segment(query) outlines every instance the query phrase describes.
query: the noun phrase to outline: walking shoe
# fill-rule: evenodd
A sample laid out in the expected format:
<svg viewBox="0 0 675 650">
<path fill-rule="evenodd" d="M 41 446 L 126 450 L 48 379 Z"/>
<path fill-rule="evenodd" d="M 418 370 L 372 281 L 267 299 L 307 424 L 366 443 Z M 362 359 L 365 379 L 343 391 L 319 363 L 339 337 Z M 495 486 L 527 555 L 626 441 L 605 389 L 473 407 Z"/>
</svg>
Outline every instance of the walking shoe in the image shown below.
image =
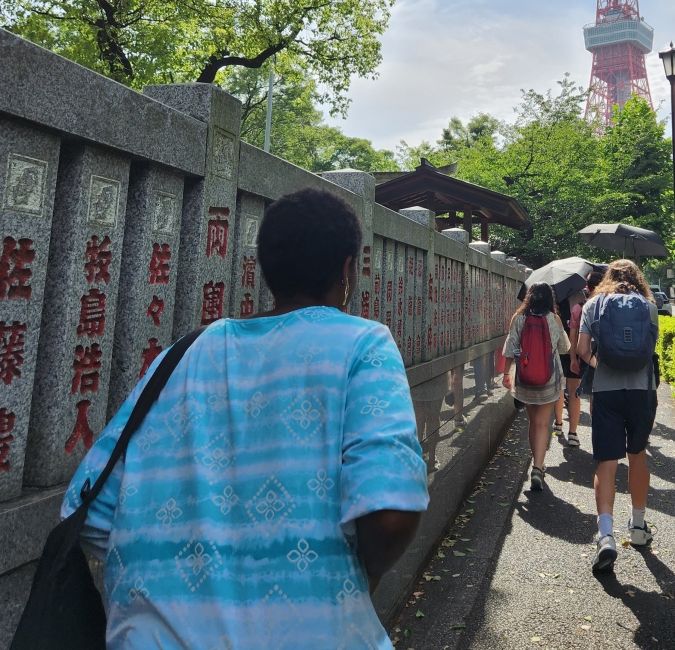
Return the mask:
<svg viewBox="0 0 675 650">
<path fill-rule="evenodd" d="M 553 427 L 553 434 L 556 435 L 562 434 L 563 430 L 563 425 L 562 421 L 561 423 L 554 422 Z"/>
<path fill-rule="evenodd" d="M 530 489 L 533 491 L 542 491 L 544 486 L 544 482 L 545 472 L 541 469 L 533 466 L 531 473 L 531 485 Z"/>
<path fill-rule="evenodd" d="M 652 541 L 653 535 L 650 528 L 645 521 L 643 527 L 634 527 L 631 520 L 629 520 L 628 525 L 630 536 L 630 543 L 634 546 L 646 546 Z"/>
<path fill-rule="evenodd" d="M 572 433 L 570 432 L 567 439 L 569 447 L 579 447 L 580 445 L 580 441 L 576 433 Z"/>
<path fill-rule="evenodd" d="M 593 572 L 598 572 L 611 571 L 617 557 L 616 544 L 613 535 L 607 535 L 598 539 L 597 544 L 596 552 L 592 562 L 592 568 Z"/>
</svg>

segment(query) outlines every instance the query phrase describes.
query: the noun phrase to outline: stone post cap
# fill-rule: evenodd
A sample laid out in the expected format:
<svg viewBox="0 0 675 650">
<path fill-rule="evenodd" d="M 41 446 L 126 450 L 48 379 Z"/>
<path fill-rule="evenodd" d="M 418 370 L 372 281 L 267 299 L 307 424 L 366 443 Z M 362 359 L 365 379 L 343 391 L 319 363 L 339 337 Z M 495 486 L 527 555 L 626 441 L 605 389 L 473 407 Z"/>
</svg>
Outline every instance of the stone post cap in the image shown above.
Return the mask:
<svg viewBox="0 0 675 650">
<path fill-rule="evenodd" d="M 356 194 L 365 197 L 374 197 L 375 185 L 375 179 L 373 175 L 367 172 L 353 169 L 343 169 L 334 171 L 322 172 L 319 176 Z"/>
<path fill-rule="evenodd" d="M 462 228 L 450 228 L 442 231 L 442 234 L 452 239 L 460 242 L 468 246 L 469 240 L 469 233 Z"/>
<path fill-rule="evenodd" d="M 405 217 L 415 221 L 423 225 L 435 228 L 435 212 L 419 206 L 413 206 L 413 207 L 401 209 L 398 212 Z"/>
<path fill-rule="evenodd" d="M 515 268 L 518 264 L 517 259 L 513 257 L 506 257 L 505 263 L 510 266 Z"/>
<path fill-rule="evenodd" d="M 491 251 L 491 245 L 487 242 L 480 241 L 476 241 L 469 244 L 469 247 L 478 252 L 482 254 L 488 255 Z"/>
<path fill-rule="evenodd" d="M 527 268 L 525 264 L 519 263 L 517 266 L 519 270 L 520 271 L 524 273 L 525 273 Z"/>
<path fill-rule="evenodd" d="M 491 252 L 491 255 L 493 259 L 497 261 L 502 263 L 506 263 L 507 256 L 504 252 L 497 250 Z"/>
<path fill-rule="evenodd" d="M 530 275 L 533 271 L 533 269 L 529 267 L 526 267 L 524 271 L 528 277 Z"/>
</svg>

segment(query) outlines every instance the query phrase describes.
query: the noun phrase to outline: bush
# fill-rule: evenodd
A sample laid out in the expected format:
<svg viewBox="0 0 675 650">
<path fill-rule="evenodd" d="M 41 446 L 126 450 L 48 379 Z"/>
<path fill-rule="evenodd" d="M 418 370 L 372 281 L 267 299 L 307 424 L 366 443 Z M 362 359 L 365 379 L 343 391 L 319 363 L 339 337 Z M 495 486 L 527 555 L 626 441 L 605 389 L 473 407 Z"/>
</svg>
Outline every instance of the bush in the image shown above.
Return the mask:
<svg viewBox="0 0 675 650">
<path fill-rule="evenodd" d="M 669 383 L 675 392 L 675 317 L 669 316 L 659 316 L 659 330 L 660 334 L 657 343 L 656 350 L 660 359 L 660 365 L 661 379 Z"/>
</svg>

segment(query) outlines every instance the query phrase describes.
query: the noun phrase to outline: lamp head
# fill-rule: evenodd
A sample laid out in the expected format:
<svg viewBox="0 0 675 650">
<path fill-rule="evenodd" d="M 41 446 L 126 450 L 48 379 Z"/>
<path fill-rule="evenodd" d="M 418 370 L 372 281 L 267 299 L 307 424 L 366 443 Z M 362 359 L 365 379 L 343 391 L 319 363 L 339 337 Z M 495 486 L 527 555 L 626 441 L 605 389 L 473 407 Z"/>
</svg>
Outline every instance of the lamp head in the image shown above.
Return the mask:
<svg viewBox="0 0 675 650">
<path fill-rule="evenodd" d="M 670 49 L 659 52 L 659 56 L 663 62 L 665 74 L 672 84 L 675 80 L 675 49 L 672 40 L 670 44 Z"/>
</svg>

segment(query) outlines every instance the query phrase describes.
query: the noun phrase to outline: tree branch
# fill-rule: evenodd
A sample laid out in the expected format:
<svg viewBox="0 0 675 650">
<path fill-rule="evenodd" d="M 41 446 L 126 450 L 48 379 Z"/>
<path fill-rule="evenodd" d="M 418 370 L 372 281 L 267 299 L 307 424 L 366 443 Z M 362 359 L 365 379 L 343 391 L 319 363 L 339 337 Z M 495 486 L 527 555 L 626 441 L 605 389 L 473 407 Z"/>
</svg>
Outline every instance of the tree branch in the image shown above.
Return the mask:
<svg viewBox="0 0 675 650">
<path fill-rule="evenodd" d="M 285 39 L 275 44 L 268 47 L 254 57 L 230 56 L 227 50 L 211 55 L 196 81 L 204 83 L 213 83 L 217 72 L 223 67 L 236 65 L 248 68 L 260 68 L 265 61 L 288 46 L 289 41 Z"/>
</svg>

